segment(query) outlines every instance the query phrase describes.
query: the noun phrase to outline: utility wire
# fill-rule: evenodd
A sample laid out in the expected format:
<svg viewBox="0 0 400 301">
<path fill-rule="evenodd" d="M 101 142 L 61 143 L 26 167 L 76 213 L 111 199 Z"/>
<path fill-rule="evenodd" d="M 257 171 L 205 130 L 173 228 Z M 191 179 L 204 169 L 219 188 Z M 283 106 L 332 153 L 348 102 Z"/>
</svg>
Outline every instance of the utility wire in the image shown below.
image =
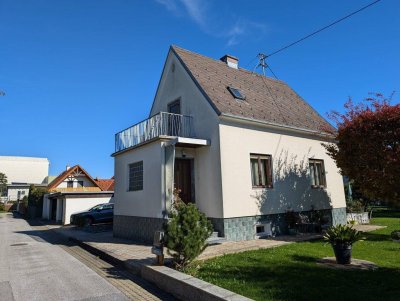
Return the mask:
<svg viewBox="0 0 400 301">
<path fill-rule="evenodd" d="M 265 76 L 261 76 L 263 82 L 265 87 L 268 91 L 273 101 L 273 102 L 277 108 L 283 120 L 287 123 L 287 121 L 284 115 L 281 110 L 280 105 L 279 107 L 278 101 L 270 89 L 265 80 Z"/>
<path fill-rule="evenodd" d="M 343 17 L 324 27 L 302 38 L 283 47 L 275 51 L 268 55 L 266 56 L 269 57 L 282 51 L 309 38 L 338 23 L 372 6 L 376 4 L 382 0 L 377 0 L 373 2 L 349 14 Z"/>
<path fill-rule="evenodd" d="M 276 79 L 278 80 L 279 79 L 276 75 L 271 68 L 269 64 L 267 64 L 267 68 L 271 71 L 272 74 L 275 78 Z"/>
</svg>

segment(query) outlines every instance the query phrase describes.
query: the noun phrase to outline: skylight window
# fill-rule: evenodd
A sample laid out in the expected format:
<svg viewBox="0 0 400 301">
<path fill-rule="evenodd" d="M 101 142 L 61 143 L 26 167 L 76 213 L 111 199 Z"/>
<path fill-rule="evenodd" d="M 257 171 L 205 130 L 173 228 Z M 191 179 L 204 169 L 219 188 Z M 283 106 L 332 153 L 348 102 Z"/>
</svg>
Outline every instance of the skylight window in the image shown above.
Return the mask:
<svg viewBox="0 0 400 301">
<path fill-rule="evenodd" d="M 233 96 L 233 97 L 237 99 L 244 100 L 246 99 L 244 95 L 242 94 L 240 90 L 229 86 L 227 88 Z"/>
</svg>

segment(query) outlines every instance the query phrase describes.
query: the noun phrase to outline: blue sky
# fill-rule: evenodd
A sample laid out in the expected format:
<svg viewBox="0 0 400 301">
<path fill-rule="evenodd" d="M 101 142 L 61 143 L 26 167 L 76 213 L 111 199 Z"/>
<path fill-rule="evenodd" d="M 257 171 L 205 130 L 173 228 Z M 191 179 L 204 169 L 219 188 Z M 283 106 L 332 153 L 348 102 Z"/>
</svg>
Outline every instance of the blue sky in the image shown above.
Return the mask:
<svg viewBox="0 0 400 301">
<path fill-rule="evenodd" d="M 237 56 L 241 67 L 252 70 L 256 64 L 255 57 L 259 52 L 269 53 L 371 2 L 372 0 L 244 1 L 180 0 L 135 1 L 131 0 L 0 0 L 0 89 L 7 95 L 0 97 L 0 126 L 3 132 L 0 144 L 0 155 L 33 156 L 47 157 L 51 160 L 50 174 L 58 174 L 68 165 L 81 164 L 92 176 L 107 177 L 113 176 L 113 159 L 109 156 L 113 151 L 115 133 L 147 117 L 152 103 L 169 46 L 173 44 L 217 59 L 227 53 Z M 372 7 L 304 42 L 271 57 L 268 61 L 279 78 L 287 83 L 324 116 L 332 109 L 340 110 L 347 98 L 362 99 L 370 92 L 377 91 L 387 94 L 400 90 L 400 17 L 400 1 L 384 0 Z"/>
</svg>

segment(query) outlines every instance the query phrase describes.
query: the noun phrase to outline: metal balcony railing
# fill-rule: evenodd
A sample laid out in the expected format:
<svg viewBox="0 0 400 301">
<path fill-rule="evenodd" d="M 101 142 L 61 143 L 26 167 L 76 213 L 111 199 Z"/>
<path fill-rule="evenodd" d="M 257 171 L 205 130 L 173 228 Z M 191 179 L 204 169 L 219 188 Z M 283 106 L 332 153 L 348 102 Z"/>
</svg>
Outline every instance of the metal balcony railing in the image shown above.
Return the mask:
<svg viewBox="0 0 400 301">
<path fill-rule="evenodd" d="M 192 138 L 194 137 L 194 133 L 192 121 L 192 117 L 183 115 L 161 112 L 120 132 L 115 135 L 115 153 L 140 144 L 160 136 L 170 136 Z"/>
</svg>

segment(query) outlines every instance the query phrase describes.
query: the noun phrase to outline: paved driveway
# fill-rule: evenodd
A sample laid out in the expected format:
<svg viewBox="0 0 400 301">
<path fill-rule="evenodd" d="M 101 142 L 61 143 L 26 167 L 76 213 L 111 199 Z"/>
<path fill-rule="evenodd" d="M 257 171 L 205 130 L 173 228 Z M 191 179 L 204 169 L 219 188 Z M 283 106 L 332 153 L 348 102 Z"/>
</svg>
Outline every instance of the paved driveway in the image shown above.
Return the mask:
<svg viewBox="0 0 400 301">
<path fill-rule="evenodd" d="M 1 301 L 16 300 L 98 300 L 129 300 L 117 287 L 117 283 L 113 285 L 106 280 L 109 273 L 99 262 L 75 250 L 74 256 L 65 251 L 65 246 L 54 244 L 54 233 L 35 230 L 25 220 L 18 218 L 13 218 L 12 215 L 0 214 L 0 291 Z M 132 284 L 136 285 L 136 300 L 153 300 L 152 295 L 147 292 L 141 299 L 139 287 L 130 280 L 124 277 L 125 284 L 120 289 L 128 287 L 133 291 Z M 94 271 L 76 258 L 83 257 L 98 267 Z M 118 280 L 115 271 L 113 277 L 114 282 Z M 113 271 L 111 267 L 106 266 L 109 271 Z"/>
</svg>

